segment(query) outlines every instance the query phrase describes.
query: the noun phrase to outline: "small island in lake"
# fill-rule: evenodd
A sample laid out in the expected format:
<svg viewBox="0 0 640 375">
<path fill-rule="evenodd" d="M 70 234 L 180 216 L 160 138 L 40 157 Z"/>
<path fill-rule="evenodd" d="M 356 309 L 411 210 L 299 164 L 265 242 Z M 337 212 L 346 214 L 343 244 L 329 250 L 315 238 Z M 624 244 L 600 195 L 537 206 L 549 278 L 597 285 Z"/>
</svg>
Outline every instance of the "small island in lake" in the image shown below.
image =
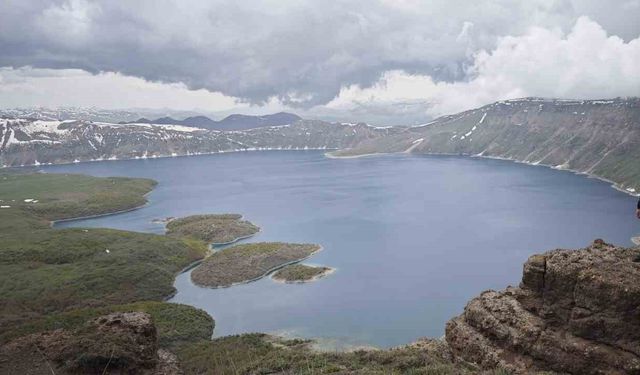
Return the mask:
<svg viewBox="0 0 640 375">
<path fill-rule="evenodd" d="M 238 245 L 216 252 L 202 262 L 191 274 L 192 281 L 197 285 L 215 288 L 226 287 L 255 280 L 265 276 L 274 270 L 285 265 L 305 259 L 321 249 L 320 245 L 310 244 L 298 244 L 274 242 L 272 243 L 255 243 Z"/>
<path fill-rule="evenodd" d="M 313 266 L 302 264 L 291 264 L 275 272 L 272 277 L 274 280 L 289 283 L 301 283 L 314 281 L 328 275 L 334 271 L 333 268 L 321 266 Z"/>
<path fill-rule="evenodd" d="M 234 242 L 251 236 L 259 232 L 260 228 L 248 221 L 242 220 L 242 215 L 236 214 L 210 214 L 208 215 L 194 215 L 171 220 L 166 224 L 167 234 L 169 236 L 181 238 L 192 238 L 209 243 L 218 244 L 225 244 Z"/>
</svg>

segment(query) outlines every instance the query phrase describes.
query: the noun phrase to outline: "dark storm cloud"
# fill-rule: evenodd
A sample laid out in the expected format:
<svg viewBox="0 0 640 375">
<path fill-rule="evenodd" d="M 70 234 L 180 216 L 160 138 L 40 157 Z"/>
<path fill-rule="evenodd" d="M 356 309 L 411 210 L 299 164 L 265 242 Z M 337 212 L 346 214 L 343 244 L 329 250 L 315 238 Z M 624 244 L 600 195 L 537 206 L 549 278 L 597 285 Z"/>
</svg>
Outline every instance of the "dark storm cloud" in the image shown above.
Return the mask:
<svg viewBox="0 0 640 375">
<path fill-rule="evenodd" d="M 586 14 L 610 31 L 628 40 L 640 35 L 640 4 L 636 1 L 609 2 L 605 13 L 599 1 L 540 0 L 523 2 L 501 0 L 469 1 L 274 1 L 72 1 L 5 0 L 0 5 L 0 66 L 30 66 L 46 68 L 79 68 L 92 72 L 111 71 L 163 82 L 182 82 L 192 89 L 205 88 L 258 104 L 274 97 L 289 105 L 310 105 L 326 103 L 336 96 L 342 87 L 354 84 L 366 87 L 376 82 L 384 71 L 395 70 L 431 75 L 437 80 L 466 80 L 464 67 L 472 61 L 472 55 L 480 49 L 493 49 L 500 36 L 522 34 L 532 26 L 569 30 L 579 15 Z"/>
</svg>

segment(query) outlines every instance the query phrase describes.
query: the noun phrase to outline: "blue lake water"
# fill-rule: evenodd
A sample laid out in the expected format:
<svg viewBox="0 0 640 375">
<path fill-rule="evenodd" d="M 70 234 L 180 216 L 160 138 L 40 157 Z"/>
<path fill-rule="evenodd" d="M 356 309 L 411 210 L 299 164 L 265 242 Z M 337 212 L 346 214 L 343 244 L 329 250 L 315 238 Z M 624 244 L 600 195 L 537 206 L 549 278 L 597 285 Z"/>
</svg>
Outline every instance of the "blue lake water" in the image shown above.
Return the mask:
<svg viewBox="0 0 640 375">
<path fill-rule="evenodd" d="M 252 332 L 270 332 L 302 337 L 321 337 L 328 346 L 358 345 L 395 346 L 426 336 L 441 337 L 447 320 L 462 311 L 467 300 L 487 289 L 499 289 L 519 283 L 523 263 L 531 254 L 556 248 L 582 248 L 598 237 L 615 244 L 631 245 L 629 238 L 640 230 L 640 224 L 634 219 L 635 199 L 611 188 L 607 183 L 566 172 L 496 160 L 456 157 L 395 155 L 348 159 L 330 159 L 315 151 L 271 151 L 145 160 L 115 161 L 43 167 L 43 171 L 83 173 L 98 176 L 129 176 L 153 178 L 160 183 L 149 196 L 150 203 L 142 209 L 112 216 L 62 223 L 57 226 L 108 227 L 163 234 L 164 225 L 151 223 L 153 219 L 202 213 L 238 212 L 262 228 L 262 232 L 244 242 L 271 241 L 320 243 L 324 249 L 305 262 L 335 267 L 337 272 L 316 282 L 304 284 L 281 284 L 269 278 L 225 289 L 205 289 L 192 284 L 188 273 L 179 274 L 175 285 L 179 293 L 171 301 L 201 307 L 216 319 L 215 336 Z"/>
</svg>

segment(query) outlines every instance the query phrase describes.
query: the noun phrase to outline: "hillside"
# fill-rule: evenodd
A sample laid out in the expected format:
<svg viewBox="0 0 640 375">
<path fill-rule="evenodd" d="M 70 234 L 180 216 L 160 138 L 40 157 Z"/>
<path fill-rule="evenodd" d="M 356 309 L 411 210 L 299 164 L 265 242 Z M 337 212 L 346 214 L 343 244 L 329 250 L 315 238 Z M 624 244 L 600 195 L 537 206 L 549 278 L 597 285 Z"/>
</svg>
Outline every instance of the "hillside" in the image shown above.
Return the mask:
<svg viewBox="0 0 640 375">
<path fill-rule="evenodd" d="M 480 108 L 441 118 L 423 126 L 408 128 L 380 138 L 366 140 L 351 148 L 333 153 L 334 156 L 355 156 L 379 153 L 408 152 L 418 154 L 452 154 L 502 158 L 537 165 L 544 165 L 560 169 L 567 169 L 592 175 L 615 182 L 621 188 L 631 192 L 640 191 L 640 99 L 586 100 L 581 101 L 527 98 L 494 103 Z"/>
<path fill-rule="evenodd" d="M 381 129 L 362 124 L 333 124 L 320 121 L 303 120 L 291 125 L 265 127 L 235 132 L 221 132 L 176 125 L 124 124 L 103 123 L 83 121 L 45 121 L 25 119 L 0 119 L 0 166 L 11 166 L 66 163 L 81 161 L 146 158 L 169 156 L 205 154 L 223 152 L 271 149 L 283 150 L 302 149 L 336 149 L 350 147 L 366 139 L 378 137 L 397 131 L 396 129 Z"/>
</svg>

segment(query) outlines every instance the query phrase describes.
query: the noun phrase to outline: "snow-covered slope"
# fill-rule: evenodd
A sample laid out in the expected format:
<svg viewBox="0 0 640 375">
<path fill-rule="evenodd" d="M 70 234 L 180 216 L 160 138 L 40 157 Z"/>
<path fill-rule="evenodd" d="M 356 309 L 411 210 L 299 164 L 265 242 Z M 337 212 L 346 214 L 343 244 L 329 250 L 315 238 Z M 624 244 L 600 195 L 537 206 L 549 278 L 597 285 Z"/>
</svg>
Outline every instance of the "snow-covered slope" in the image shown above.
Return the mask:
<svg viewBox="0 0 640 375">
<path fill-rule="evenodd" d="M 295 124 L 260 128 L 243 131 L 221 132 L 177 125 L 149 124 L 120 124 L 72 120 L 62 121 L 55 120 L 11 119 L 0 119 L 0 166 L 37 165 L 47 163 L 62 163 L 95 160 L 145 158 L 266 149 L 338 149 L 352 146 L 364 140 L 383 136 L 397 130 L 393 129 L 378 129 L 365 124 L 350 125 L 346 124 L 335 124 L 318 121 L 300 121 Z"/>
</svg>

